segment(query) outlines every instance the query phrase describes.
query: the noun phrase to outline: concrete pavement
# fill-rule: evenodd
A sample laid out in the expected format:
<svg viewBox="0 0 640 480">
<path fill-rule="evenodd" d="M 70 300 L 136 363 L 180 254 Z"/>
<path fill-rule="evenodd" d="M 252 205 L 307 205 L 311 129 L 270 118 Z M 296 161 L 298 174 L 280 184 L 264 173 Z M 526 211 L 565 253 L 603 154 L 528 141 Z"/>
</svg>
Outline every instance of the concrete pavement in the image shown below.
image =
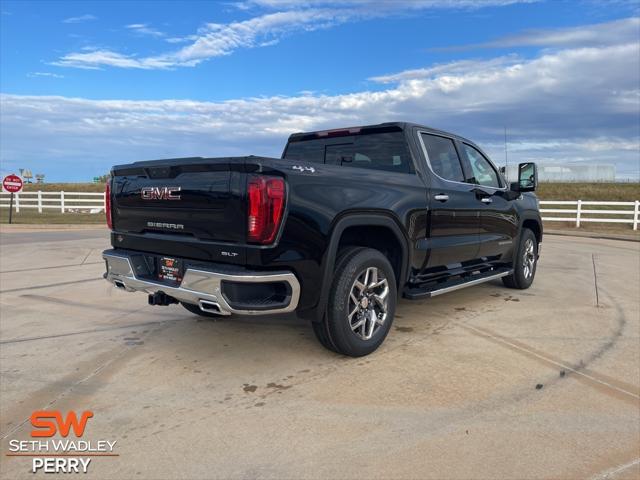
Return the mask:
<svg viewBox="0 0 640 480">
<path fill-rule="evenodd" d="M 536 281 L 529 291 L 508 290 L 498 281 L 424 301 L 400 301 L 393 329 L 379 352 L 361 359 L 342 358 L 319 347 L 308 325 L 292 316 L 203 319 L 177 306 L 148 307 L 145 296 L 117 291 L 101 279 L 104 266 L 99 254 L 108 244 L 108 232 L 101 229 L 50 235 L 55 232 L 0 233 L 0 414 L 1 478 L 32 478 L 30 458 L 6 457 L 10 439 L 30 440 L 30 416 L 34 409 L 92 411 L 83 440 L 115 439 L 117 457 L 92 457 L 89 478 L 480 478 L 639 478 L 640 469 L 640 243 L 546 236 Z"/>
</svg>

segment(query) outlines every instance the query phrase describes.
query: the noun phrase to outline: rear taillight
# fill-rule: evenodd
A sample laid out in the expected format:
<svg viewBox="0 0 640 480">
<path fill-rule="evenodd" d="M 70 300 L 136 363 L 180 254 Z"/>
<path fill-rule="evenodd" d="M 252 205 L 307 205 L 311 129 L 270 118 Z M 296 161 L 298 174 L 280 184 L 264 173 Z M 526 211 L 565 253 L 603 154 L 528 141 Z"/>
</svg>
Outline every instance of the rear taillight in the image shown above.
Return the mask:
<svg viewBox="0 0 640 480">
<path fill-rule="evenodd" d="M 284 180 L 280 178 L 251 175 L 248 180 L 248 241 L 252 243 L 268 244 L 273 242 L 277 235 L 284 212 L 285 202 L 285 187 Z"/>
<path fill-rule="evenodd" d="M 111 179 L 108 179 L 106 184 L 105 193 L 105 210 L 107 225 L 109 229 L 113 230 L 112 216 L 111 193 L 111 189 L 110 185 Z"/>
</svg>

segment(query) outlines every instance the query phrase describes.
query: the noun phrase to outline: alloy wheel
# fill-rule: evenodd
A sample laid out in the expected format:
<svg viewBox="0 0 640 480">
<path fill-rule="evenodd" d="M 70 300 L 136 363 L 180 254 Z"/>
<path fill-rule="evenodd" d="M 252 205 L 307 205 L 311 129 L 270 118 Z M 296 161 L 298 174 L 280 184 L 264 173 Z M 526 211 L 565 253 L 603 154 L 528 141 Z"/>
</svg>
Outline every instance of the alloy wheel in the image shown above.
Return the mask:
<svg viewBox="0 0 640 480">
<path fill-rule="evenodd" d="M 534 244 L 531 239 L 527 239 L 525 243 L 523 257 L 523 273 L 525 278 L 529 279 L 533 274 L 535 263 L 535 253 Z"/>
<path fill-rule="evenodd" d="M 357 276 L 350 290 L 348 312 L 349 310 L 348 319 L 351 330 L 359 337 L 364 340 L 369 340 L 385 321 L 387 318 L 389 286 L 383 272 L 376 267 L 368 267 Z"/>
</svg>

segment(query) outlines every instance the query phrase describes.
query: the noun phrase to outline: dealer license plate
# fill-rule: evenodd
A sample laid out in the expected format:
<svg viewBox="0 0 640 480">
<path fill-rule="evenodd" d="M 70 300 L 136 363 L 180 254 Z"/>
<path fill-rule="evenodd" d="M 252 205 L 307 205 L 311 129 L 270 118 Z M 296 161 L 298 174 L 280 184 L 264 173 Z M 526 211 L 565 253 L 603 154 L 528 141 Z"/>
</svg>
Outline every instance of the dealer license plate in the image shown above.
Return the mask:
<svg viewBox="0 0 640 480">
<path fill-rule="evenodd" d="M 169 257 L 160 257 L 159 260 L 158 277 L 160 280 L 176 282 L 177 283 L 181 282 L 183 273 L 182 270 L 182 262 L 181 260 Z"/>
</svg>

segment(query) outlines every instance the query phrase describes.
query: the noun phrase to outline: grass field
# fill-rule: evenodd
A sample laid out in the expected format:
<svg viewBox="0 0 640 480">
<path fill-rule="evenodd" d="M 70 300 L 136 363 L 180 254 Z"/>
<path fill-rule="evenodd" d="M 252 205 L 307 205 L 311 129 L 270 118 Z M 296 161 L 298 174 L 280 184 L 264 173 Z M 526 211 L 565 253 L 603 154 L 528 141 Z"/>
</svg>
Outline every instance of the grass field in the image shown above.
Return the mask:
<svg viewBox="0 0 640 480">
<path fill-rule="evenodd" d="M 57 192 L 61 191 L 80 192 L 105 192 L 105 184 L 101 183 L 50 183 L 38 184 L 32 183 L 24 185 L 24 191 L 31 192 L 39 191 Z"/>
<path fill-rule="evenodd" d="M 537 192 L 540 200 L 562 200 L 609 201 L 631 201 L 640 200 L 640 183 L 541 183 Z M 62 213 L 50 210 L 40 215 L 35 209 L 23 210 L 18 213 L 14 212 L 13 223 L 34 224 L 101 224 L 105 222 L 103 213 L 98 214 Z M 25 191 L 53 191 L 104 192 L 104 184 L 88 183 L 50 183 L 48 184 L 25 184 Z M 637 234 L 640 238 L 640 230 L 634 233 L 630 224 L 592 223 L 583 223 L 579 230 L 606 233 L 622 233 Z M 550 229 L 575 230 L 575 223 L 555 222 L 545 222 L 545 228 Z M 8 223 L 8 209 L 2 208 L 0 212 L 0 223 Z M 589 209 L 605 209 L 614 207 L 600 207 L 590 206 Z M 615 207 L 615 209 L 632 209 L 632 207 Z M 562 216 L 562 214 L 545 214 L 545 216 Z M 556 208 L 572 208 L 559 206 Z"/>
<path fill-rule="evenodd" d="M 631 201 L 640 200 L 640 183 L 541 183 L 536 193 L 541 200 L 574 200 L 597 201 Z"/>
<path fill-rule="evenodd" d="M 95 214 L 75 213 L 62 213 L 58 211 L 53 212 L 49 211 L 45 213 L 39 214 L 36 209 L 23 209 L 19 212 L 13 212 L 12 222 L 16 224 L 103 224 L 106 222 L 104 213 Z M 7 207 L 0 210 L 0 223 L 4 224 L 8 223 L 9 216 Z"/>
</svg>

